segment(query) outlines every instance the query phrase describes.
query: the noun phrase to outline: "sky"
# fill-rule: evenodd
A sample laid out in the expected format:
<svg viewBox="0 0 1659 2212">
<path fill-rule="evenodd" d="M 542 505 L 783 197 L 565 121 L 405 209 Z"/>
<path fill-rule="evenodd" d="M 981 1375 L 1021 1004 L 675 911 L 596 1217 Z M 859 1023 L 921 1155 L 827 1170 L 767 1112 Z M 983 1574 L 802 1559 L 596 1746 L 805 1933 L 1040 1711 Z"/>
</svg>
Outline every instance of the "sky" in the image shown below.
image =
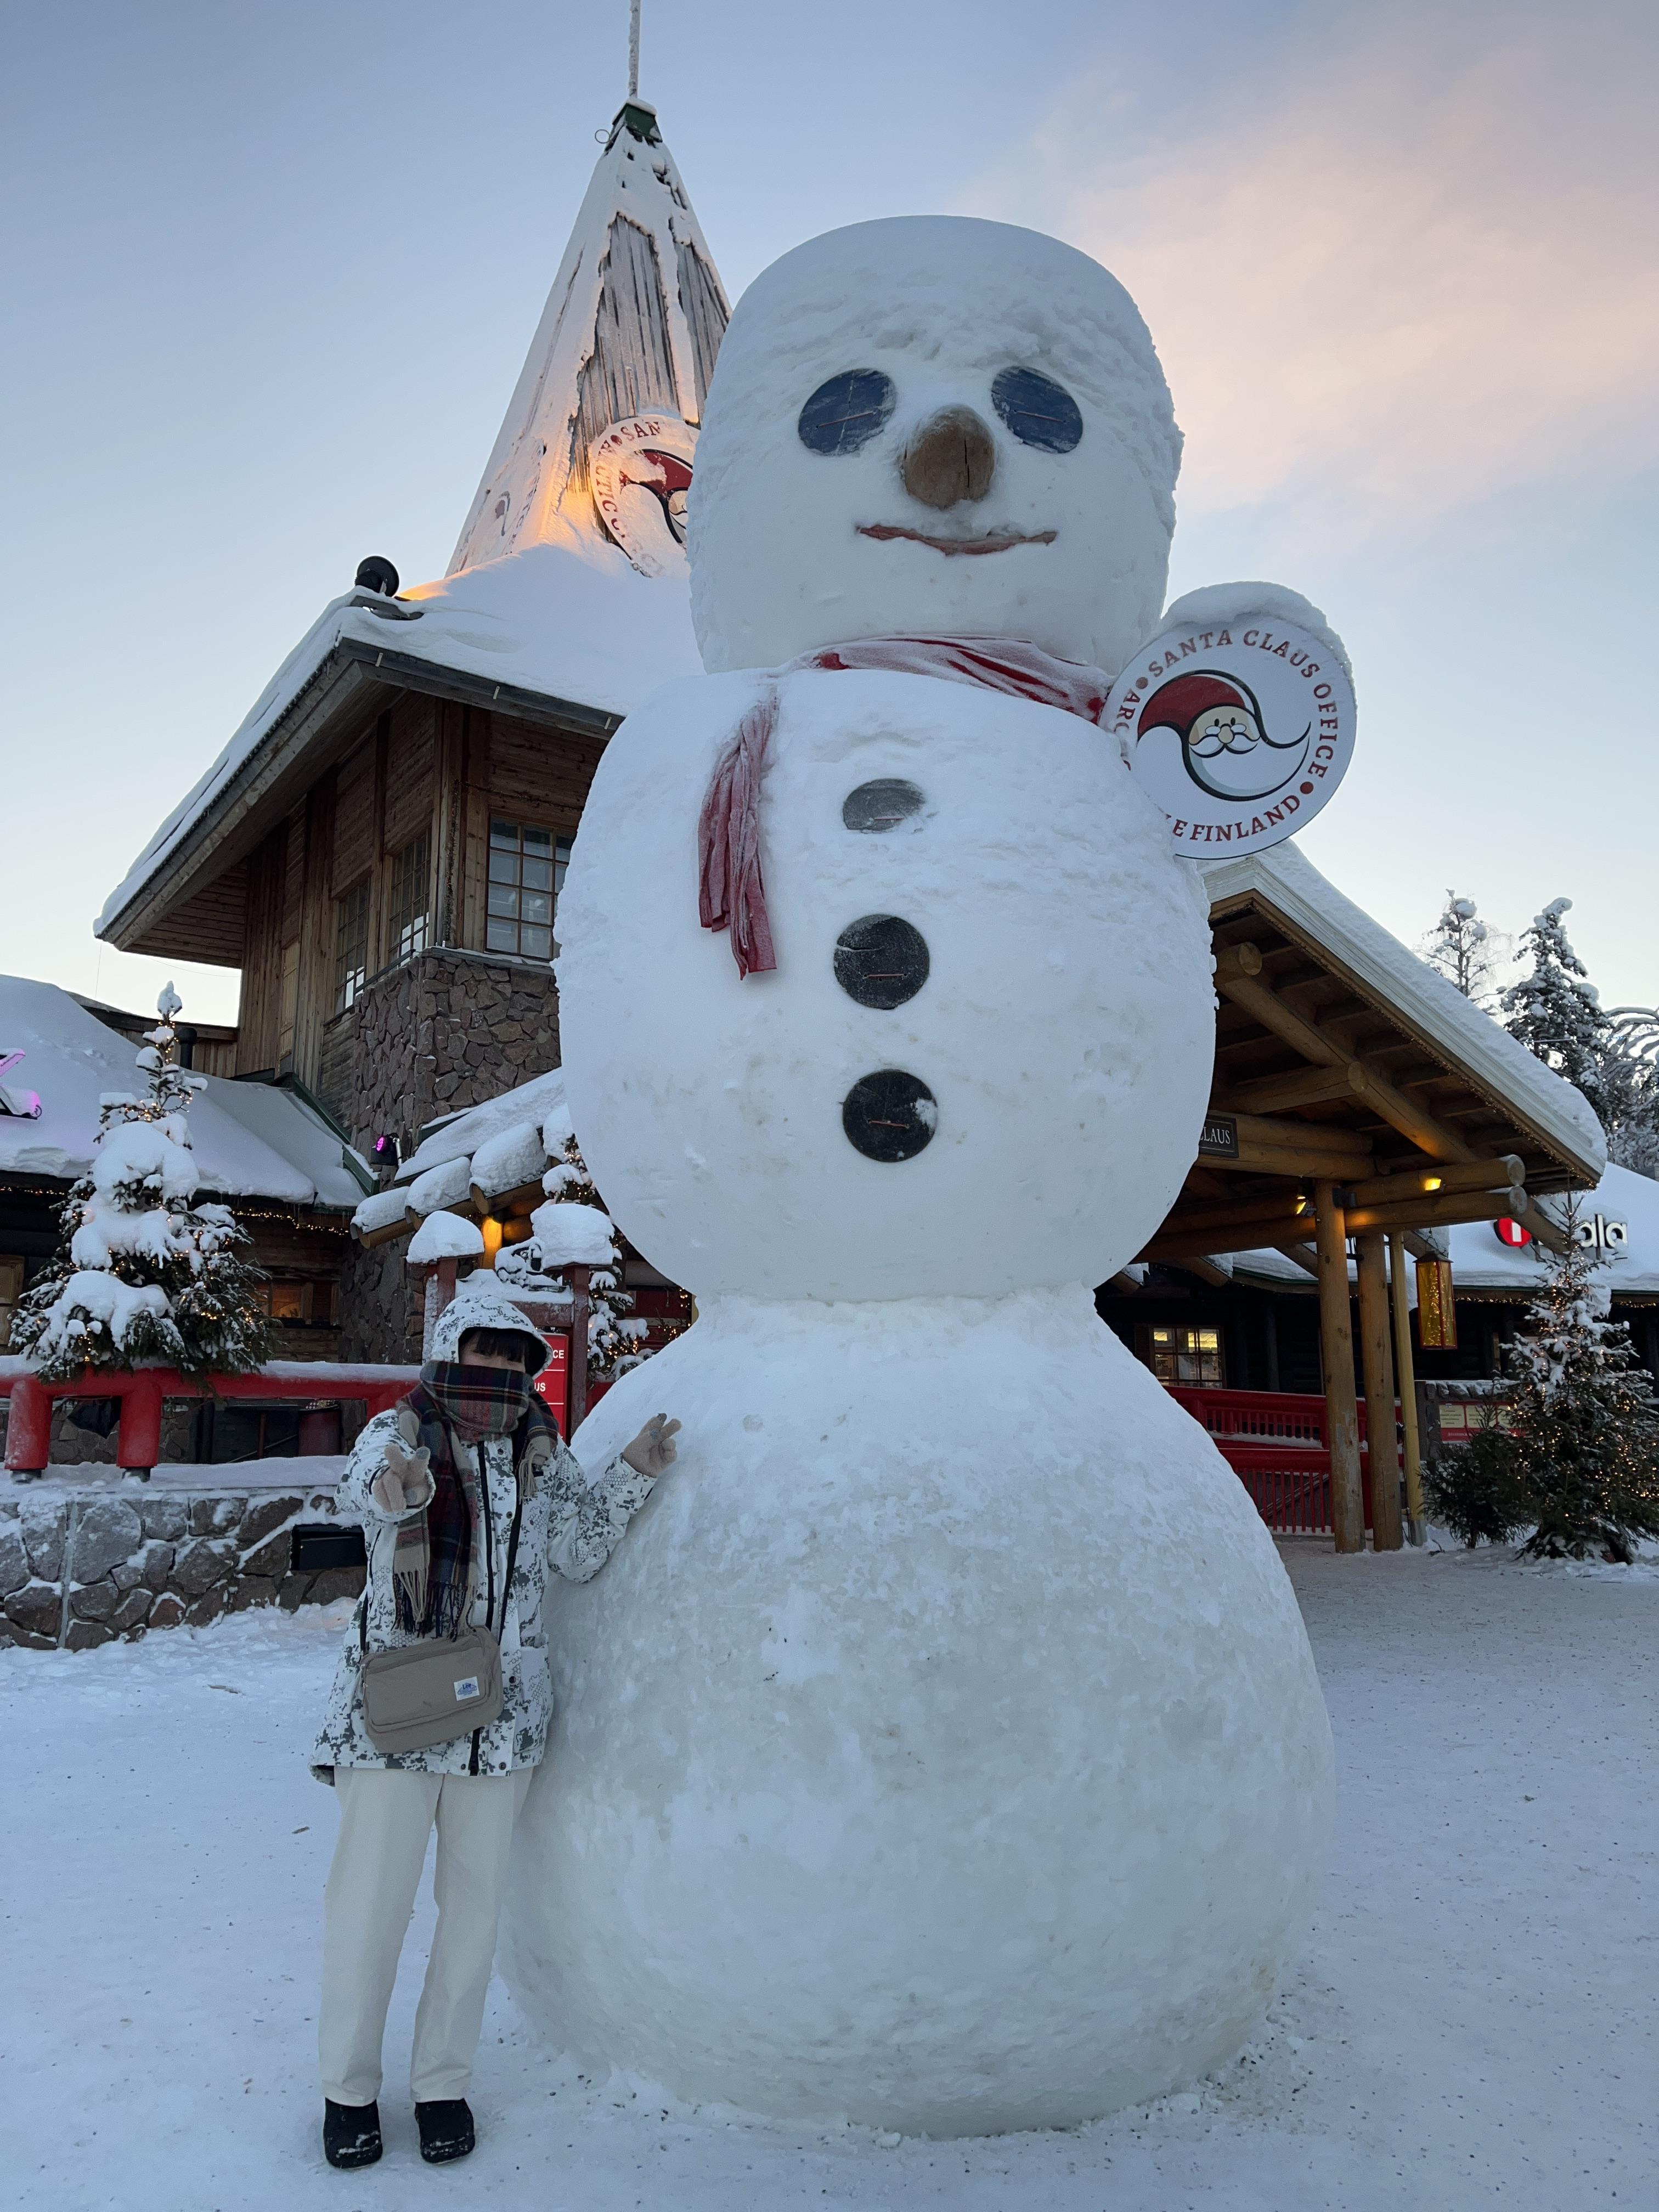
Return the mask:
<svg viewBox="0 0 1659 2212">
<path fill-rule="evenodd" d="M 1304 592 L 1344 636 L 1356 669 L 1359 740 L 1346 784 L 1300 842 L 1316 866 L 1409 944 L 1422 938 L 1452 886 L 1511 935 L 1554 896 L 1607 1006 L 1659 1000 L 1655 582 L 1659 540 L 1659 194 L 1650 122 L 1659 99 L 1659 12 L 1637 0 L 839 0 L 832 11 L 758 0 L 644 0 L 642 75 L 732 297 L 793 243 L 842 223 L 891 213 L 959 212 L 1030 224 L 1091 252 L 1128 285 L 1152 327 L 1187 439 L 1170 589 L 1255 576 Z M 414 582 L 443 574 L 626 76 L 627 0 L 514 0 L 88 4 L 57 0 L 0 27 L 0 159 L 7 332 L 0 378 L 0 968 L 142 1006 L 172 973 L 198 1020 L 234 1019 L 235 971 L 144 961 L 95 943 L 91 920 L 151 832 L 227 739 L 288 650 L 373 550 Z"/>
</svg>

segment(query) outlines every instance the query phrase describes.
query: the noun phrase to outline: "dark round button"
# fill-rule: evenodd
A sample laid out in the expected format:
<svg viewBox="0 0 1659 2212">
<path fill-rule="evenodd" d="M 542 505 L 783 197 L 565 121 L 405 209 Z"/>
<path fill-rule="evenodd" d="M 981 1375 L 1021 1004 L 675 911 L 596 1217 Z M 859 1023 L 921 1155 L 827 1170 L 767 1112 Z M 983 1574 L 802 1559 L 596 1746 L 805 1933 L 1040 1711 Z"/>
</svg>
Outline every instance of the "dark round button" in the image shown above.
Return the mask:
<svg viewBox="0 0 1659 2212">
<path fill-rule="evenodd" d="M 847 1095 L 842 1106 L 843 1129 L 849 1141 L 863 1156 L 879 1162 L 903 1162 L 921 1152 L 933 1137 L 939 1115 L 933 1092 L 918 1077 L 900 1070 L 883 1069 L 860 1079 Z"/>
<path fill-rule="evenodd" d="M 846 797 L 842 809 L 844 825 L 852 830 L 868 833 L 887 831 L 920 811 L 926 805 L 925 795 L 916 785 L 904 779 L 879 779 L 860 785 Z"/>
<path fill-rule="evenodd" d="M 931 963 L 926 941 L 916 929 L 902 919 L 884 914 L 865 916 L 843 930 L 836 942 L 834 964 L 837 982 L 860 1006 L 883 1010 L 894 1010 L 915 995 L 927 981 Z"/>
</svg>

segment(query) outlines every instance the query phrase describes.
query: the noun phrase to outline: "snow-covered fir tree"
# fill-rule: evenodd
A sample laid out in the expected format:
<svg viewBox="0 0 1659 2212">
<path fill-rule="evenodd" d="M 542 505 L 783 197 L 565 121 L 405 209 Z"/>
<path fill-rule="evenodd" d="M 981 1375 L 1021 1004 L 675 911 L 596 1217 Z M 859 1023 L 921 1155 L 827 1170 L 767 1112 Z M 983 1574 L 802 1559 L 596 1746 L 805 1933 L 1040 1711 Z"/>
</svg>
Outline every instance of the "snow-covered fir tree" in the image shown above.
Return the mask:
<svg viewBox="0 0 1659 2212">
<path fill-rule="evenodd" d="M 1445 905 L 1432 932 L 1423 943 L 1422 956 L 1468 999 L 1489 1009 L 1494 994 L 1493 981 L 1499 961 L 1508 957 L 1508 940 L 1498 935 L 1479 915 L 1474 901 L 1449 888 Z"/>
<path fill-rule="evenodd" d="M 1506 1029 L 1540 1059 L 1575 1085 L 1605 1119 L 1601 1065 L 1610 1026 L 1584 967 L 1567 939 L 1563 920 L 1572 902 L 1564 896 L 1550 902 L 1520 939 L 1520 951 L 1533 961 L 1530 972 L 1501 993 Z"/>
<path fill-rule="evenodd" d="M 1607 1295 L 1594 1280 L 1598 1263 L 1577 1237 L 1577 1208 L 1569 1208 L 1565 1224 L 1571 1240 L 1565 1253 L 1551 1256 L 1547 1273 L 1504 1360 L 1515 1392 L 1506 1406 L 1507 1426 L 1484 1440 L 1489 1456 L 1508 1460 L 1534 1530 L 1522 1551 L 1537 1557 L 1583 1559 L 1593 1553 L 1610 1561 L 1629 1562 L 1639 1540 L 1659 1537 L 1659 1405 L 1650 1377 L 1635 1356 L 1626 1325 L 1607 1318 Z"/>
<path fill-rule="evenodd" d="M 1620 1006 L 1608 1012 L 1609 1029 L 1601 1057 L 1601 1077 L 1609 1156 L 1620 1165 L 1659 1180 L 1659 1009 Z"/>
<path fill-rule="evenodd" d="M 84 1368 L 127 1370 L 144 1361 L 172 1365 L 189 1374 L 246 1371 L 268 1357 L 269 1329 L 259 1287 L 264 1278 L 239 1255 L 247 1235 L 223 1205 L 194 1202 L 198 1182 L 186 1118 L 192 1097 L 206 1082 L 178 1066 L 173 1018 L 181 1006 L 169 984 L 158 1001 L 161 1025 L 148 1033 L 137 1064 L 148 1080 L 147 1095 L 106 1094 L 88 1173 L 74 1185 L 60 1209 L 61 1245 L 46 1275 L 26 1294 L 13 1321 L 12 1348 L 33 1356 L 47 1380 L 73 1380 Z"/>
<path fill-rule="evenodd" d="M 609 1231 L 610 1258 L 590 1267 L 587 1371 L 590 1382 L 613 1379 L 650 1357 L 647 1323 L 630 1317 L 635 1300 L 623 1286 L 622 1261 L 617 1231 Z M 557 1153 L 543 1179 L 550 1205 L 573 1204 L 604 1215 L 605 1211 L 573 1131 L 550 1125 L 544 1133 L 550 1152 Z M 501 1251 L 495 1272 L 508 1290 L 562 1295 L 568 1287 L 556 1265 L 550 1263 L 543 1241 L 534 1234 L 526 1241 Z M 539 1208 L 534 1219 L 541 1222 L 548 1209 Z"/>
</svg>

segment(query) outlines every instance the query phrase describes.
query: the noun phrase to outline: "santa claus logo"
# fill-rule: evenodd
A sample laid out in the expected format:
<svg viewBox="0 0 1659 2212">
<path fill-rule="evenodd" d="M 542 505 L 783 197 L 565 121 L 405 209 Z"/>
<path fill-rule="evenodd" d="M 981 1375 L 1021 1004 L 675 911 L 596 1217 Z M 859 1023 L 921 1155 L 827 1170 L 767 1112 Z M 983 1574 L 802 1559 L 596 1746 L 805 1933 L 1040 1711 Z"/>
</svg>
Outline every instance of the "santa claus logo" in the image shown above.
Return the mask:
<svg viewBox="0 0 1659 2212">
<path fill-rule="evenodd" d="M 1188 857 L 1214 857 L 1217 846 L 1251 852 L 1291 836 L 1317 812 L 1346 769 L 1353 736 L 1353 692 L 1339 653 L 1298 627 L 1248 617 L 1241 620 L 1172 629 L 1143 648 L 1115 682 L 1103 717 L 1136 777 L 1169 817 L 1177 850 Z"/>
<path fill-rule="evenodd" d="M 589 473 L 596 509 L 607 532 L 642 574 L 654 576 L 685 572 L 684 548 L 686 503 L 691 481 L 696 431 L 677 416 L 661 414 L 631 417 L 610 426 L 589 449 Z"/>
<path fill-rule="evenodd" d="M 1150 696 L 1138 721 L 1138 741 L 1144 743 L 1154 732 L 1166 732 L 1179 740 L 1185 772 L 1200 789 L 1221 799 L 1241 801 L 1266 798 L 1302 769 L 1312 742 L 1313 721 L 1309 718 L 1297 733 L 1280 739 L 1268 729 L 1261 703 L 1246 684 L 1213 670 L 1205 669 L 1173 678 Z"/>
</svg>

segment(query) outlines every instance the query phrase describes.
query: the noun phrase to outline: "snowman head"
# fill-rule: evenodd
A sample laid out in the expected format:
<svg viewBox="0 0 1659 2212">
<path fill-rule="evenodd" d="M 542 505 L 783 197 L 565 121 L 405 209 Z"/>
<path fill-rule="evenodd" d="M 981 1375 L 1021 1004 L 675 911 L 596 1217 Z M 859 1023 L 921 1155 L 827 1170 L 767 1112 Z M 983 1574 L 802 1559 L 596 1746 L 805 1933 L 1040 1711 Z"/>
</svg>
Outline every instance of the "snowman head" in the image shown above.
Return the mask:
<svg viewBox="0 0 1659 2212">
<path fill-rule="evenodd" d="M 860 636 L 897 633 L 1017 637 L 1115 673 L 1154 625 L 1164 595 L 1180 442 L 1167 388 L 1146 327 L 1122 286 L 1090 258 L 1040 233 L 968 218 L 914 217 L 858 224 L 815 239 L 775 262 L 744 295 L 724 338 L 699 440 L 689 520 L 693 620 L 710 672 L 773 664 Z"/>
</svg>

